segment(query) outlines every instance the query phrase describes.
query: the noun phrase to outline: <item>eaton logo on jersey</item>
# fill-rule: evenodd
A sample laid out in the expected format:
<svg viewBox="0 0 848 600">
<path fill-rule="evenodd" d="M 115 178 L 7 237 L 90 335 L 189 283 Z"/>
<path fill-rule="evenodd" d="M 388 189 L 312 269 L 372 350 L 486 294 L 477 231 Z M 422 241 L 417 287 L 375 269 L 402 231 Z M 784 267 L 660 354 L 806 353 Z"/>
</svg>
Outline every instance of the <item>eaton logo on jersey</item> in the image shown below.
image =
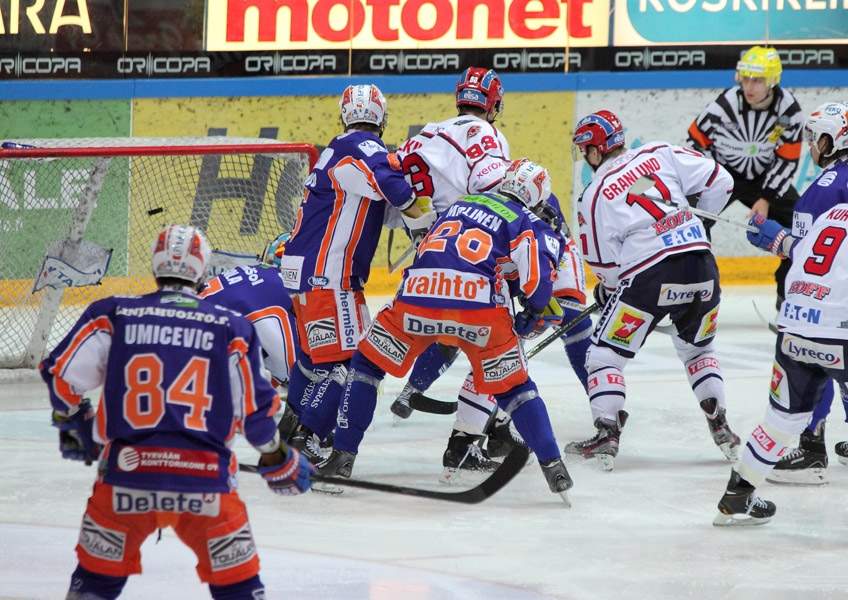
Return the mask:
<svg viewBox="0 0 848 600">
<path fill-rule="evenodd" d="M 405 314 L 404 319 L 404 332 L 427 336 L 454 336 L 467 341 L 479 347 L 485 347 L 490 339 L 491 327 L 469 325 L 446 319 L 436 320 L 409 314 Z"/>
<path fill-rule="evenodd" d="M 212 517 L 218 516 L 220 509 L 220 494 L 214 493 L 193 493 L 162 491 L 155 491 L 117 487 L 113 487 L 112 504 L 114 513 L 125 514 L 141 514 L 156 511 L 166 511 Z"/>
<path fill-rule="evenodd" d="M 696 223 L 676 231 L 671 232 L 661 236 L 663 243 L 666 247 L 674 247 L 688 244 L 692 242 L 704 239 L 704 231 L 700 223 Z"/>
<path fill-rule="evenodd" d="M 711 300 L 714 289 L 714 283 L 712 280 L 708 282 L 693 284 L 684 284 L 662 283 L 658 301 L 658 306 L 666 306 L 691 303 L 697 295 L 700 295 L 703 302 Z"/>
<path fill-rule="evenodd" d="M 829 368 L 840 368 L 844 362 L 842 346 L 822 344 L 788 334 L 786 334 L 781 343 L 781 351 L 786 355 L 797 361 L 812 364 L 817 364 Z"/>
<path fill-rule="evenodd" d="M 811 324 L 818 324 L 821 316 L 821 310 L 801 306 L 785 301 L 782 306 L 781 316 L 794 321 Z"/>
<path fill-rule="evenodd" d="M 488 304 L 491 297 L 491 285 L 488 279 L 481 276 L 450 269 L 408 269 L 407 276 L 402 288 L 401 296 L 453 300 L 458 300 L 483 304 Z"/>
</svg>

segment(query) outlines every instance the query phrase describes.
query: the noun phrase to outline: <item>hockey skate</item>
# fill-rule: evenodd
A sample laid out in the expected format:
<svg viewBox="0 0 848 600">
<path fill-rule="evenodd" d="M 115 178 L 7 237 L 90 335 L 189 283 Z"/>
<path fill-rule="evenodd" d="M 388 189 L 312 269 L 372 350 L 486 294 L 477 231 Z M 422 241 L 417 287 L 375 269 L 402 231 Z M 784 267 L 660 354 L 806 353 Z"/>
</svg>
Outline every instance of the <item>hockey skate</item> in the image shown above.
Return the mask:
<svg viewBox="0 0 848 600">
<path fill-rule="evenodd" d="M 571 503 L 567 491 L 573 486 L 573 482 L 569 475 L 565 465 L 561 458 L 558 457 L 544 463 L 540 462 L 540 466 L 551 491 L 560 495 L 568 508 L 571 508 Z"/>
<path fill-rule="evenodd" d="M 836 444 L 834 448 L 838 460 L 841 464 L 848 465 L 848 441 L 844 441 Z"/>
<path fill-rule="evenodd" d="M 287 402 L 285 405 L 284 412 L 278 425 L 278 429 L 280 434 L 280 439 L 288 442 L 298 424 L 299 420 L 298 416 L 293 411 Z"/>
<path fill-rule="evenodd" d="M 718 505 L 719 513 L 713 520 L 713 526 L 761 525 L 769 522 L 776 512 L 776 507 L 774 503 L 763 500 L 757 496 L 755 489 L 734 470 L 733 470 L 725 493 Z"/>
<path fill-rule="evenodd" d="M 504 422 L 495 421 L 488 432 L 486 450 L 490 458 L 497 458 L 506 457 L 515 445 L 527 446 L 523 440 L 513 428 L 511 419 L 507 418 Z"/>
<path fill-rule="evenodd" d="M 454 430 L 448 442 L 448 446 L 443 455 L 443 470 L 439 480 L 442 484 L 457 484 L 462 482 L 462 473 L 487 473 L 498 469 L 499 463 L 491 460 L 478 444 L 483 440 L 483 435 L 477 436 L 467 434 Z"/>
<path fill-rule="evenodd" d="M 414 409 L 410 405 L 410 398 L 415 393 L 421 393 L 410 384 L 407 382 L 401 392 L 390 407 L 390 410 L 393 414 L 393 420 L 396 424 L 400 420 L 407 419 L 412 413 Z"/>
<path fill-rule="evenodd" d="M 824 438 L 824 421 L 821 421 L 813 432 L 806 428 L 800 435 L 799 446 L 791 450 L 780 459 L 767 477 L 766 482 L 802 485 L 822 485 L 828 483 L 827 473 L 828 459 Z"/>
<path fill-rule="evenodd" d="M 289 444 L 303 454 L 313 465 L 317 465 L 327 458 L 327 453 L 321 448 L 320 441 L 316 435 L 308 428 L 300 424 L 292 434 Z"/>
<path fill-rule="evenodd" d="M 718 402 L 716 398 L 709 398 L 700 402 L 700 406 L 706 417 L 709 428 L 714 441 L 727 459 L 733 461 L 737 459 L 741 442 L 739 437 L 731 431 L 726 416 L 726 411 L 718 406 Z"/>
<path fill-rule="evenodd" d="M 582 442 L 572 442 L 566 445 L 564 452 L 571 455 L 581 455 L 584 459 L 597 458 L 599 469 L 610 472 L 614 467 L 614 458 L 618 454 L 620 434 L 628 416 L 626 411 L 620 410 L 617 415 L 616 422 L 611 423 L 598 418 L 594 424 L 599 431 L 594 437 Z"/>
<path fill-rule="evenodd" d="M 350 478 L 352 472 L 352 468 L 356 458 L 356 454 L 346 451 L 334 449 L 328 458 L 316 466 L 317 474 L 327 477 Z M 336 486 L 331 483 L 315 481 L 310 489 L 327 494 L 340 494 L 343 490 L 340 486 Z"/>
</svg>

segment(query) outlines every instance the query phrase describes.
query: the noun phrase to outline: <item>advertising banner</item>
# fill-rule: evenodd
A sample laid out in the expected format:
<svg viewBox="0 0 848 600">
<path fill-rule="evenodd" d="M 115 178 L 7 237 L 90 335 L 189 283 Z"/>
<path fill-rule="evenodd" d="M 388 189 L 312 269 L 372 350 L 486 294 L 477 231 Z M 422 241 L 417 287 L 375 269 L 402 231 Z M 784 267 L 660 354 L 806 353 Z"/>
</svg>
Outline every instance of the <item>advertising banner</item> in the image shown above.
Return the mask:
<svg viewBox="0 0 848 600">
<path fill-rule="evenodd" d="M 609 0 L 290 0 L 207 0 L 206 50 L 221 50 L 366 49 L 525 48 L 580 46 L 604 46 L 608 43 Z"/>
<path fill-rule="evenodd" d="M 825 43 L 845 43 L 848 38 L 848 3 L 842 0 L 724 0 L 614 0 L 614 45 L 697 44 L 784 42 L 816 44 Z"/>
</svg>

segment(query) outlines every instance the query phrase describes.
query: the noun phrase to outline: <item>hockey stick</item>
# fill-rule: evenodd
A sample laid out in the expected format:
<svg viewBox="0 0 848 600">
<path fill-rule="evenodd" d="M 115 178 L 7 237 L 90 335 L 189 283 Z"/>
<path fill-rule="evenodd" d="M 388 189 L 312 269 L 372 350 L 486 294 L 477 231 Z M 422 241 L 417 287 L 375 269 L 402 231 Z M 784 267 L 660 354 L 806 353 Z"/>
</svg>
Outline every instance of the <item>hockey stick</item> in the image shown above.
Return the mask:
<svg viewBox="0 0 848 600">
<path fill-rule="evenodd" d="M 410 407 L 418 411 L 433 414 L 440 414 L 445 415 L 452 414 L 457 411 L 458 406 L 458 402 L 448 402 L 437 400 L 418 392 L 411 394 L 409 401 Z"/>
<path fill-rule="evenodd" d="M 629 193 L 643 199 L 661 203 L 671 207 L 686 210 L 696 215 L 716 221 L 724 222 L 757 234 L 760 230 L 756 227 L 746 224 L 694 207 L 688 206 L 684 208 L 673 201 L 660 198 L 648 197 L 643 195 L 645 191 L 655 186 L 656 181 L 649 176 L 641 176 L 630 188 Z"/>
<path fill-rule="evenodd" d="M 756 303 L 752 300 L 753 305 L 756 313 L 763 323 L 768 327 L 771 332 L 775 333 L 775 334 L 779 332 L 777 325 L 773 322 L 767 320 L 757 307 Z"/>
<path fill-rule="evenodd" d="M 389 274 L 396 272 L 416 251 L 416 247 L 412 245 L 406 249 L 399 259 L 395 262 L 389 265 Z"/>
<path fill-rule="evenodd" d="M 593 303 L 571 320 L 557 329 L 544 340 L 539 343 L 526 354 L 526 358 L 528 359 L 537 354 L 556 340 L 576 326 L 586 318 L 596 311 L 601 308 L 598 304 Z"/>
<path fill-rule="evenodd" d="M 360 480 L 324 476 L 317 474 L 309 475 L 312 481 L 335 485 L 365 489 L 389 493 L 461 503 L 472 504 L 480 503 L 493 495 L 513 479 L 523 468 L 527 463 L 529 455 L 529 449 L 520 445 L 515 445 L 498 468 L 486 479 L 475 487 L 459 492 L 445 492 Z M 257 473 L 257 467 L 239 462 L 239 471 Z"/>
</svg>

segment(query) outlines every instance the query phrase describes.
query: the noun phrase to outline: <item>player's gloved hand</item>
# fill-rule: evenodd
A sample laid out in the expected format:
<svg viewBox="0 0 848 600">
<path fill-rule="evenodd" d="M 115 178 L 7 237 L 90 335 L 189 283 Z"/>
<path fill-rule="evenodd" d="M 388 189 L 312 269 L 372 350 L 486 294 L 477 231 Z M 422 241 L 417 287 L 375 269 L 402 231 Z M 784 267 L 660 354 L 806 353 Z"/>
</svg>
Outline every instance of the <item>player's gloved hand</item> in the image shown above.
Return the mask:
<svg viewBox="0 0 848 600">
<path fill-rule="evenodd" d="M 55 410 L 52 415 L 52 424 L 59 429 L 59 446 L 64 459 L 83 461 L 86 465 L 91 465 L 99 456 L 102 446 L 94 442 L 92 435 L 95 412 L 89 400 L 83 398 L 76 411 L 65 414 Z"/>
<path fill-rule="evenodd" d="M 746 237 L 750 243 L 760 248 L 768 251 L 778 256 L 781 256 L 781 246 L 785 237 L 791 232 L 774 221 L 766 218 L 758 214 L 754 214 L 749 221 L 748 225 L 758 228 L 758 232 L 756 233 L 750 231 L 746 232 Z"/>
<path fill-rule="evenodd" d="M 593 291 L 594 300 L 597 305 L 602 308 L 606 303 L 610 295 L 601 283 L 597 283 Z"/>
<path fill-rule="evenodd" d="M 257 471 L 265 480 L 270 489 L 274 492 L 281 495 L 297 495 L 308 491 L 312 484 L 309 476 L 315 472 L 314 466 L 297 450 L 281 442 L 281 449 L 286 454 L 282 464 L 267 466 L 260 466 Z"/>
<path fill-rule="evenodd" d="M 438 215 L 433 208 L 431 198 L 426 196 L 416 197 L 411 206 L 416 206 L 422 214 L 417 217 L 411 217 L 407 215 L 405 210 L 402 216 L 405 224 L 409 231 L 412 244 L 416 249 L 437 219 Z"/>
<path fill-rule="evenodd" d="M 564 312 L 562 307 L 557 299 L 552 297 L 539 316 L 536 326 L 540 331 L 550 327 L 562 324 L 564 316 Z"/>
<path fill-rule="evenodd" d="M 518 336 L 524 338 L 530 336 L 534 331 L 536 324 L 539 320 L 541 315 L 528 305 L 520 312 L 515 315 L 514 320 L 513 328 Z"/>
</svg>

